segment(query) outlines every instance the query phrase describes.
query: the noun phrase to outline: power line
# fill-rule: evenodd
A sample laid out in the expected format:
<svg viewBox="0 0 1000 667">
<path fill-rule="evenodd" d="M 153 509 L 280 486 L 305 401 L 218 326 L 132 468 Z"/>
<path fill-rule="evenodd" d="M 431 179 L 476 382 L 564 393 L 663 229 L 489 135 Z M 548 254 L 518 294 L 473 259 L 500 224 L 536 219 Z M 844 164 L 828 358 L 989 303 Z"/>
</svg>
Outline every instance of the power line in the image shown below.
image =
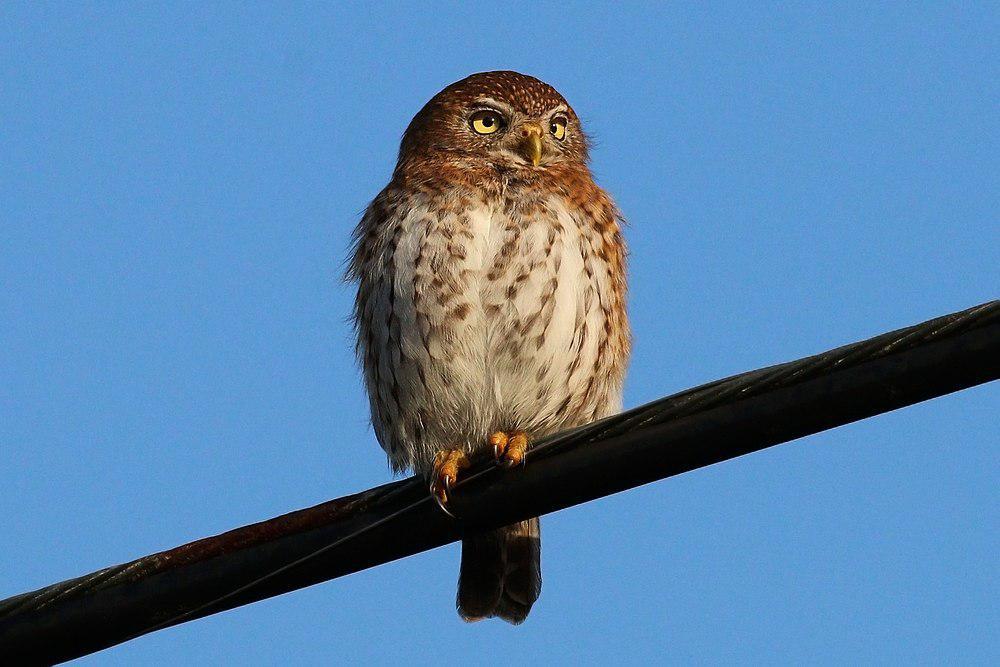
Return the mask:
<svg viewBox="0 0 1000 667">
<path fill-rule="evenodd" d="M 85 655 L 152 631 L 331 579 L 458 540 L 462 535 L 543 514 L 988 381 L 1000 378 L 1000 301 L 995 301 L 807 358 L 734 376 L 676 394 L 605 420 L 547 438 L 532 448 L 527 466 L 507 472 L 483 461 L 457 485 L 450 506 L 458 519 L 447 517 L 429 498 L 423 480 L 411 478 L 318 505 L 0 601 L 0 656 L 23 663 L 51 663 Z"/>
</svg>

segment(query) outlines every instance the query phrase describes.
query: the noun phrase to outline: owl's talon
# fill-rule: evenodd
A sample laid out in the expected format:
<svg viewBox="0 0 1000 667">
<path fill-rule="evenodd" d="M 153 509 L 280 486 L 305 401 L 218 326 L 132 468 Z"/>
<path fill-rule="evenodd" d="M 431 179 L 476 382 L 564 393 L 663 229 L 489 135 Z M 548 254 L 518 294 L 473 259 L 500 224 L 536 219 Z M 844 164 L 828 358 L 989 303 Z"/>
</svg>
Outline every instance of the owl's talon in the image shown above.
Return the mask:
<svg viewBox="0 0 1000 667">
<path fill-rule="evenodd" d="M 519 431 L 510 434 L 498 431 L 492 434 L 488 440 L 493 446 L 494 454 L 497 464 L 509 469 L 524 463 L 528 444 L 528 438 L 525 432 Z"/>
<path fill-rule="evenodd" d="M 522 432 L 516 432 L 511 437 L 507 449 L 505 453 L 505 457 L 508 463 L 508 467 L 512 468 L 524 463 L 526 456 L 528 444 L 528 438 L 526 433 Z"/>
<path fill-rule="evenodd" d="M 432 496 L 439 507 L 445 514 L 454 519 L 458 519 L 448 508 L 445 501 L 442 500 L 437 494 L 432 491 Z"/>
<path fill-rule="evenodd" d="M 504 453 L 506 451 L 509 440 L 507 433 L 501 431 L 497 431 L 490 435 L 489 441 L 493 448 L 494 458 L 499 465 L 502 462 Z"/>
<path fill-rule="evenodd" d="M 430 485 L 430 493 L 444 512 L 450 516 L 455 517 L 446 507 L 452 490 L 452 486 L 457 482 L 459 471 L 466 468 L 471 464 L 465 452 L 459 449 L 440 450 L 435 457 L 433 468 L 432 479 Z"/>
</svg>

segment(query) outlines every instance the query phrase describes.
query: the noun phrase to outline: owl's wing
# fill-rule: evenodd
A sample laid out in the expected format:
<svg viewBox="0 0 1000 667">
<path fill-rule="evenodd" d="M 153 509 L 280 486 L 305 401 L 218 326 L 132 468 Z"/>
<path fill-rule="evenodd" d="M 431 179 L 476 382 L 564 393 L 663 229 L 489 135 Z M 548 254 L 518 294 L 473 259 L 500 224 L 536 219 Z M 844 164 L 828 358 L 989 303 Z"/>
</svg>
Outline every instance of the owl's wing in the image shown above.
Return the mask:
<svg viewBox="0 0 1000 667">
<path fill-rule="evenodd" d="M 354 231 L 351 258 L 346 274 L 347 280 L 357 283 L 358 288 L 353 309 L 353 319 L 357 338 L 356 351 L 363 373 L 370 400 L 372 424 L 379 442 L 388 455 L 393 468 L 398 471 L 406 467 L 406 438 L 399 413 L 398 386 L 400 351 L 398 314 L 394 301 L 394 279 L 395 265 L 393 257 L 401 228 L 388 194 L 385 190 L 371 203 Z"/>
</svg>

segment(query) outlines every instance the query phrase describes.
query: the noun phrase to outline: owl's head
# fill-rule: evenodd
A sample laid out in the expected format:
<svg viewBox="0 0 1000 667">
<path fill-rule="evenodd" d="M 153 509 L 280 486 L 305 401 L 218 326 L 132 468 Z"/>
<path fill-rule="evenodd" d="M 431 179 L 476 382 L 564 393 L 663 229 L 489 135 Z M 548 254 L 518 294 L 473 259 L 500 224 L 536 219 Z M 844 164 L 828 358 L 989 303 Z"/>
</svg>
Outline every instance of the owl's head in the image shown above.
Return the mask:
<svg viewBox="0 0 1000 667">
<path fill-rule="evenodd" d="M 576 162 L 582 164 L 587 161 L 587 141 L 575 112 L 553 87 L 535 78 L 512 71 L 496 71 L 475 74 L 450 85 L 437 94 L 417 113 L 405 132 L 400 149 L 400 165 L 411 159 L 453 158 L 463 161 L 479 161 L 507 169 L 540 170 L 557 163 Z"/>
</svg>

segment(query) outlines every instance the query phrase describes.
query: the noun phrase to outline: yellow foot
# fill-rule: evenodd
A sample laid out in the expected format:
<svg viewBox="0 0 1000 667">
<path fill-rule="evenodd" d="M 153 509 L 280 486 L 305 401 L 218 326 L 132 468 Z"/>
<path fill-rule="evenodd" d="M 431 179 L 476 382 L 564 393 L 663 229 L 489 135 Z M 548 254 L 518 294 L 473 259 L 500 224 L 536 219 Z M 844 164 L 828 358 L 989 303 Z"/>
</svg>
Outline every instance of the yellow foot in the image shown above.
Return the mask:
<svg viewBox="0 0 1000 667">
<path fill-rule="evenodd" d="M 489 441 L 493 448 L 495 458 L 498 463 L 510 469 L 524 462 L 528 444 L 528 438 L 525 432 L 519 431 L 508 433 L 500 431 L 494 433 L 489 437 Z"/>
<path fill-rule="evenodd" d="M 451 488 L 458 480 L 459 471 L 469 467 L 470 463 L 468 457 L 465 452 L 459 449 L 440 450 L 436 455 L 433 466 L 433 473 L 429 491 L 437 500 L 440 506 L 447 511 L 446 506 Z"/>
</svg>

